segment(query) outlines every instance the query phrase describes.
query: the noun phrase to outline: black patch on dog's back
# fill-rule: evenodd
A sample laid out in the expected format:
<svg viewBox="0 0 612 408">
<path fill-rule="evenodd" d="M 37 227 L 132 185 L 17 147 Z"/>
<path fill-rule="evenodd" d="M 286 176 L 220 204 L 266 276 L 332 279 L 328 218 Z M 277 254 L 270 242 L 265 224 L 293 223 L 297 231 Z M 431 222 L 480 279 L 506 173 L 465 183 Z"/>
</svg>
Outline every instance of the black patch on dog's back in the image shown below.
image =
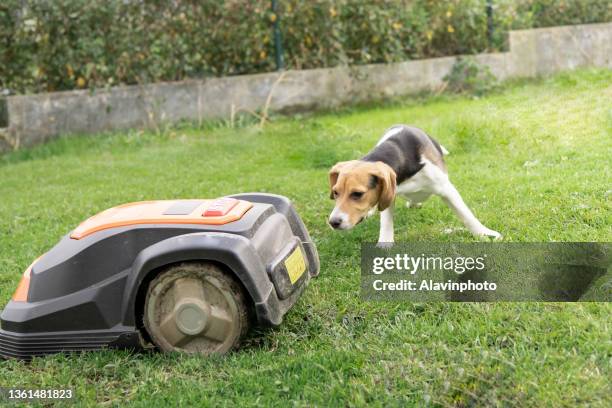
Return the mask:
<svg viewBox="0 0 612 408">
<path fill-rule="evenodd" d="M 397 178 L 397 185 L 414 175 L 424 167 L 422 163 L 422 151 L 427 144 L 432 143 L 438 152 L 442 155 L 442 150 L 440 146 L 436 141 L 421 130 L 417 128 L 401 125 L 402 130 L 393 135 L 365 155 L 361 160 L 371 162 L 381 161 L 387 164 L 395 171 Z M 388 130 L 388 132 L 401 126 L 396 126 Z"/>
</svg>

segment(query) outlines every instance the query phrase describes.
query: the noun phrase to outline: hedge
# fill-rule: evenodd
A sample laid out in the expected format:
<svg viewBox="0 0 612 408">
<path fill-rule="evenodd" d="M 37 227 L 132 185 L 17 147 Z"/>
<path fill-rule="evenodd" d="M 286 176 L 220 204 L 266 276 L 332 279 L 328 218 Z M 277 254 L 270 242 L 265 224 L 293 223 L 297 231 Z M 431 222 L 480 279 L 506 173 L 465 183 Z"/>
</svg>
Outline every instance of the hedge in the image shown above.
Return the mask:
<svg viewBox="0 0 612 408">
<path fill-rule="evenodd" d="M 487 33 L 486 0 L 319 0 L 313 1 L 279 0 L 278 14 L 271 13 L 270 1 L 176 0 L 172 1 L 152 0 L 3 0 L 0 4 L 0 91 L 15 93 L 38 92 L 164 81 L 271 71 L 275 69 L 272 23 L 279 18 L 283 41 L 285 66 L 294 69 L 336 66 L 342 64 L 379 63 L 502 49 L 505 45 L 507 31 L 511 29 L 608 21 L 612 20 L 612 3 L 608 0 L 494 0 L 494 30 L 492 40 Z"/>
</svg>

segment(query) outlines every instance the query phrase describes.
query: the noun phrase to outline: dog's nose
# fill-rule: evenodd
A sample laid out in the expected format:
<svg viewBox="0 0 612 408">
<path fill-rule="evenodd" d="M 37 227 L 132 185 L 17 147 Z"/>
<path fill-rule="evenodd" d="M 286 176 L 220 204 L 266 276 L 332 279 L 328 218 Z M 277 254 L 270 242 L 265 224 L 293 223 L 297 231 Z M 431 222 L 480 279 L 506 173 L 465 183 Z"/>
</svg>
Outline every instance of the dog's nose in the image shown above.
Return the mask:
<svg viewBox="0 0 612 408">
<path fill-rule="evenodd" d="M 331 218 L 329 221 L 330 226 L 335 229 L 339 228 L 342 222 L 343 221 L 339 218 Z"/>
</svg>

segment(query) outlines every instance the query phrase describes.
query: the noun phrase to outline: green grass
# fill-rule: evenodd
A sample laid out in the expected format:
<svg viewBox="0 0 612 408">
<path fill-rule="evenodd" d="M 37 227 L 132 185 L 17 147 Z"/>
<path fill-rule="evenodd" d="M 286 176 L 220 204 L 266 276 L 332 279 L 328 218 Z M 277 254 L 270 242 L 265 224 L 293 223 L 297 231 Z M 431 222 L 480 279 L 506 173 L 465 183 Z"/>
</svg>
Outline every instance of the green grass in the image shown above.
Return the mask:
<svg viewBox="0 0 612 408">
<path fill-rule="evenodd" d="M 0 362 L 0 386 L 72 388 L 84 404 L 176 406 L 180 404 L 241 406 L 250 405 L 350 405 L 399 406 L 432 404 L 446 406 L 500 405 L 535 406 L 608 406 L 612 404 L 610 381 L 612 348 L 610 326 L 611 305 L 604 303 L 558 304 L 526 303 L 484 304 L 415 304 L 366 302 L 359 299 L 359 243 L 376 240 L 378 224 L 374 218 L 348 233 L 333 233 L 324 223 L 333 203 L 328 199 L 327 170 L 336 161 L 357 158 L 371 148 L 384 129 L 395 123 L 409 123 L 424 128 L 452 152 L 447 161 L 451 177 L 478 217 L 491 228 L 503 233 L 507 241 L 610 241 L 612 237 L 610 159 L 612 151 L 612 70 L 586 70 L 545 79 L 513 82 L 496 93 L 480 99 L 447 96 L 401 100 L 306 117 L 280 118 L 260 131 L 255 125 L 232 128 L 220 124 L 201 127 L 181 126 L 161 132 L 129 132 L 61 139 L 46 145 L 0 157 L 0 302 L 7 302 L 26 266 L 89 215 L 120 203 L 154 198 L 211 197 L 243 191 L 265 191 L 291 196 L 319 248 L 323 270 L 279 329 L 252 332 L 242 350 L 225 357 L 207 358 L 111 351 L 37 359 L 30 364 L 14 361 Z M 472 241 L 471 237 L 439 199 L 432 199 L 420 210 L 407 210 L 398 202 L 396 213 L 396 241 Z"/>
</svg>

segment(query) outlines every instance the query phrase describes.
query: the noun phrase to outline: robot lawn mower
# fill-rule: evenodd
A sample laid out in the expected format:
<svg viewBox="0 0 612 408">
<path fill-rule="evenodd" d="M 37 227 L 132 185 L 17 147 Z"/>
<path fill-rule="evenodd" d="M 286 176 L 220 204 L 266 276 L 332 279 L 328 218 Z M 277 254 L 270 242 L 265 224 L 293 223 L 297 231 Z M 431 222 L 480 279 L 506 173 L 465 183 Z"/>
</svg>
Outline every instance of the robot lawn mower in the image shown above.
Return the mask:
<svg viewBox="0 0 612 408">
<path fill-rule="evenodd" d="M 27 269 L 14 295 L 0 315 L 0 355 L 4 357 L 27 358 L 58 352 L 93 350 L 110 347 L 139 349 L 153 344 L 162 350 L 205 354 L 226 352 L 236 347 L 252 322 L 264 326 L 277 326 L 301 295 L 311 277 L 319 273 L 319 260 L 315 246 L 290 201 L 282 196 L 253 193 L 236 195 L 213 200 L 148 201 L 127 204 L 109 209 L 85 221 Z"/>
</svg>

